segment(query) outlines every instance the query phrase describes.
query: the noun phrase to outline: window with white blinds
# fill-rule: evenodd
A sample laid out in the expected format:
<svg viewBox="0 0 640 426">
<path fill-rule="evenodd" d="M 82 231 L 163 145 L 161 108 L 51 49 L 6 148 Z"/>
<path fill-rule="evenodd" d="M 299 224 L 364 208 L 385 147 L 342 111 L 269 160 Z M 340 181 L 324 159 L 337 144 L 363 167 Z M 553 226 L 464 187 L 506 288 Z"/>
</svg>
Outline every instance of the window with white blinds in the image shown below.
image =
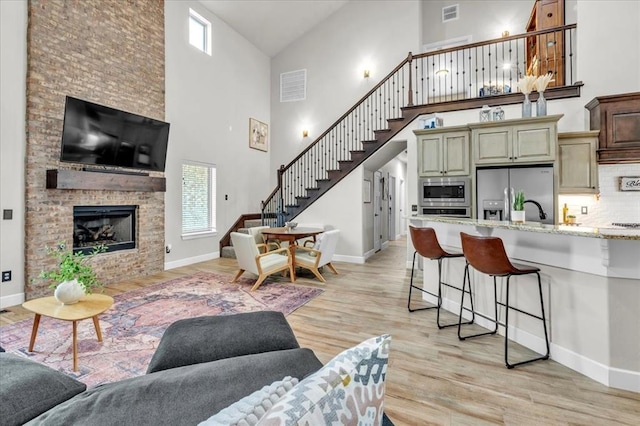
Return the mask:
<svg viewBox="0 0 640 426">
<path fill-rule="evenodd" d="M 189 162 L 182 165 L 182 236 L 194 236 L 216 232 L 216 169 L 214 165 Z"/>
</svg>

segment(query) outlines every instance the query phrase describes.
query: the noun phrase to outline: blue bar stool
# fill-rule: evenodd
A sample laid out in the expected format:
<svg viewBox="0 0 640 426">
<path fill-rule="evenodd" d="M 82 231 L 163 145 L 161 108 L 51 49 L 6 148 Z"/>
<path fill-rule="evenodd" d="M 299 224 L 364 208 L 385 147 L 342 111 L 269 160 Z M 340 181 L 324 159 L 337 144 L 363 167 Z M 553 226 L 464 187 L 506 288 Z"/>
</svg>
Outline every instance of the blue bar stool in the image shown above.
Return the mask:
<svg viewBox="0 0 640 426">
<path fill-rule="evenodd" d="M 413 255 L 413 259 L 407 307 L 409 312 L 431 309 L 437 308 L 437 324 L 439 329 L 459 325 L 456 323 L 440 325 L 440 310 L 442 302 L 442 286 L 446 286 L 461 291 L 463 290 L 458 287 L 442 281 L 442 260 L 448 258 L 456 258 L 463 257 L 463 253 L 453 253 L 445 251 L 440 245 L 434 229 L 427 227 L 421 228 L 410 226 L 410 234 L 415 250 Z M 416 254 L 419 254 L 424 257 L 429 259 L 438 261 L 438 293 L 436 294 L 430 292 L 419 286 L 414 285 L 413 282 Z M 437 298 L 437 304 L 434 306 L 412 309 L 411 306 L 411 296 L 413 287 L 414 288 Z"/>
<path fill-rule="evenodd" d="M 471 289 L 469 266 L 483 273 L 493 277 L 494 291 L 494 299 L 495 317 L 491 318 L 475 312 L 480 316 L 495 323 L 495 327 L 492 331 L 465 336 L 461 336 L 462 314 L 465 290 L 462 294 L 461 305 L 458 327 L 458 336 L 460 340 L 497 333 L 499 324 L 505 327 L 504 357 L 506 366 L 510 369 L 516 366 L 540 360 L 545 360 L 549 358 L 550 352 L 549 341 L 546 324 L 542 290 L 539 268 L 518 264 L 512 264 L 506 254 L 502 240 L 496 237 L 485 237 L 469 235 L 461 232 L 461 237 L 463 253 L 467 262 L 463 282 L 463 291 L 469 284 L 469 294 Z M 542 321 L 546 345 L 546 353 L 538 357 L 514 363 L 509 363 L 508 350 L 508 341 L 509 313 L 511 309 Z M 521 310 L 510 305 L 509 296 L 510 286 L 514 285 L 510 281 L 511 276 L 536 274 L 538 283 L 540 301 L 541 317 Z M 498 302 L 496 277 L 506 277 L 506 303 Z M 498 305 L 505 307 L 505 320 L 504 324 L 498 321 Z M 473 311 L 473 302 L 471 298 L 471 308 Z"/>
</svg>

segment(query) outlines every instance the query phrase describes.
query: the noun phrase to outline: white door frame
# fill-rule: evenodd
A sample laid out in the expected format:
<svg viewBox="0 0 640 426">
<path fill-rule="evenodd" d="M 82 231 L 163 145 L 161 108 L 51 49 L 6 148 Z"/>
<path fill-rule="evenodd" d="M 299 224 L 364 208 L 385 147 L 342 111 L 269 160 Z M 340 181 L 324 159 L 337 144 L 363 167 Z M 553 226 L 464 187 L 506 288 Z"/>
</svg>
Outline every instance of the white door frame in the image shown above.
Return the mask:
<svg viewBox="0 0 640 426">
<path fill-rule="evenodd" d="M 382 215 L 381 182 L 382 174 L 379 170 L 374 173 L 374 198 L 373 215 L 374 213 L 373 222 L 373 245 L 374 251 L 378 251 L 381 249 L 382 231 L 381 225 Z"/>
</svg>

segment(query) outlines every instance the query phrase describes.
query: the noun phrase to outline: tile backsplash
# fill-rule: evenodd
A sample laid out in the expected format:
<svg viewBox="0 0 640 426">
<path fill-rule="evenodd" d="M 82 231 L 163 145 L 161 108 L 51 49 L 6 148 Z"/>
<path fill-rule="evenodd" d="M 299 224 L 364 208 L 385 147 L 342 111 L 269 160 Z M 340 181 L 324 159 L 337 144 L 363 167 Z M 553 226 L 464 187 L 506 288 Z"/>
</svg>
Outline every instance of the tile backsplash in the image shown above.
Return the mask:
<svg viewBox="0 0 640 426">
<path fill-rule="evenodd" d="M 640 176 L 640 163 L 627 164 L 598 165 L 600 197 L 590 195 L 559 195 L 558 216 L 562 221 L 562 208 L 566 202 L 570 213 L 576 216 L 576 221 L 584 226 L 603 227 L 614 222 L 627 223 L 640 223 L 640 191 L 620 191 L 619 184 L 619 178 L 623 176 Z M 588 214 L 581 214 L 582 207 L 587 207 Z"/>
</svg>

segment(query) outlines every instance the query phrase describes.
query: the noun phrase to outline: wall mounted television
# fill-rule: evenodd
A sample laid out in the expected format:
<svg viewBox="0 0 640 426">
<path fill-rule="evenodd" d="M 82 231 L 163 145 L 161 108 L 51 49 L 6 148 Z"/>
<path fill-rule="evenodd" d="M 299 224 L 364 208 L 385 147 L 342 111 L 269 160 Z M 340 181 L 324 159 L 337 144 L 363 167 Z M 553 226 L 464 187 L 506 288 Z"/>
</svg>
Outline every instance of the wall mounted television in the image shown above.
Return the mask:
<svg viewBox="0 0 640 426">
<path fill-rule="evenodd" d="M 169 130 L 169 123 L 112 108 L 72 97 L 66 97 L 60 161 L 78 163 L 91 166 L 110 166 L 163 172 L 165 168 Z"/>
</svg>

